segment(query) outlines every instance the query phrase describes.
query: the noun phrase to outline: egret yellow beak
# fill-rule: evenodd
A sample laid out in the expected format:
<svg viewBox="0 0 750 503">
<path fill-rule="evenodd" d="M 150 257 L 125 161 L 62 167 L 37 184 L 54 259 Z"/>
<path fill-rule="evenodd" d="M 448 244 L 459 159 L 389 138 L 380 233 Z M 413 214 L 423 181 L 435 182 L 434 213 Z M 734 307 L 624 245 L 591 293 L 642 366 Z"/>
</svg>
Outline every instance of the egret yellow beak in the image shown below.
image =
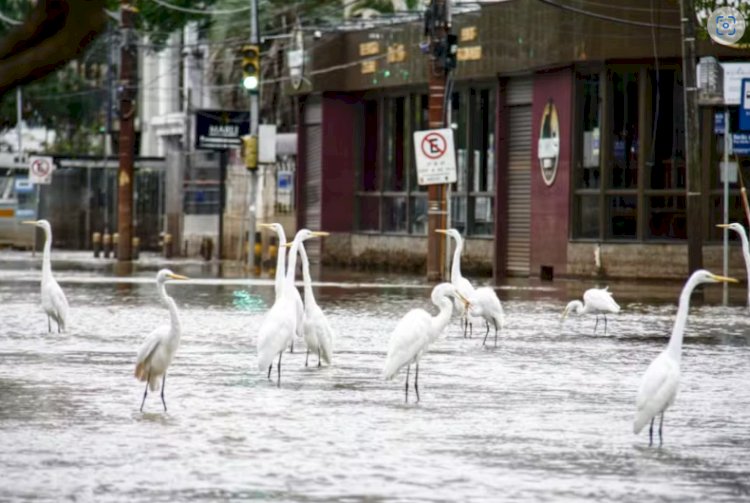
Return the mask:
<svg viewBox="0 0 750 503">
<path fill-rule="evenodd" d="M 457 290 L 456 293 L 455 291 L 456 295 L 464 304 L 467 311 L 468 310 L 471 304 L 469 300 L 460 293 Z"/>
<path fill-rule="evenodd" d="M 285 248 L 289 248 L 291 247 L 293 243 L 292 242 L 288 242 L 281 246 Z"/>
<path fill-rule="evenodd" d="M 740 283 L 737 279 L 729 277 L 721 276 L 712 274 L 711 276 L 714 280 L 718 282 L 735 283 Z"/>
<path fill-rule="evenodd" d="M 174 280 L 188 280 L 189 278 L 185 276 L 176 274 L 168 274 L 167 277 Z"/>
<path fill-rule="evenodd" d="M 443 234 L 448 235 L 448 230 L 446 229 L 436 229 L 435 232 Z"/>
<path fill-rule="evenodd" d="M 321 231 L 314 231 L 310 234 L 314 237 L 323 237 L 328 236 L 331 234 L 329 232 Z"/>
<path fill-rule="evenodd" d="M 569 313 L 569 309 L 566 307 L 563 312 L 562 317 L 562 318 L 564 321 L 567 317 Z"/>
<path fill-rule="evenodd" d="M 22 221 L 21 223 L 23 224 L 30 225 L 36 225 L 36 221 Z"/>
<path fill-rule="evenodd" d="M 261 223 L 257 226 L 268 229 L 272 229 L 273 228 L 273 224 L 269 223 Z"/>
<path fill-rule="evenodd" d="M 720 228 L 728 228 L 730 227 L 729 224 L 717 224 L 716 226 Z"/>
</svg>

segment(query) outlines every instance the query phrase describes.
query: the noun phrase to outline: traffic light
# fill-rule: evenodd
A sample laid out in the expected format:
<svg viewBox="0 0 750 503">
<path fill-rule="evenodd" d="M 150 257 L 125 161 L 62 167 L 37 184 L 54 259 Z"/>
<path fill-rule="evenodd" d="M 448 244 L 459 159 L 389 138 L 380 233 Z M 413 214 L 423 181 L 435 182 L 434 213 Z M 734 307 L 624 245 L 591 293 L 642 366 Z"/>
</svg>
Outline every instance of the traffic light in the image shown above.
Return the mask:
<svg viewBox="0 0 750 503">
<path fill-rule="evenodd" d="M 244 88 L 251 92 L 257 92 L 258 90 L 260 78 L 260 49 L 258 45 L 246 45 L 241 48 L 242 64 L 242 70 L 243 78 L 242 83 Z"/>
</svg>

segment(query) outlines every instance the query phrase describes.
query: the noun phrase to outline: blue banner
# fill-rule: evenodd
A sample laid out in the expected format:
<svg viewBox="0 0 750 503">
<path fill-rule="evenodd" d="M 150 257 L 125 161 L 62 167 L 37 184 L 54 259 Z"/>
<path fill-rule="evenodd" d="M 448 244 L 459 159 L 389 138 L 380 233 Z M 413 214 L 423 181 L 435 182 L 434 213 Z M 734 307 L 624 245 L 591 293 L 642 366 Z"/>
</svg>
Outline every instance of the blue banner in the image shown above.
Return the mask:
<svg viewBox="0 0 750 503">
<path fill-rule="evenodd" d="M 733 153 L 737 155 L 750 155 L 750 133 L 733 133 Z"/>
</svg>

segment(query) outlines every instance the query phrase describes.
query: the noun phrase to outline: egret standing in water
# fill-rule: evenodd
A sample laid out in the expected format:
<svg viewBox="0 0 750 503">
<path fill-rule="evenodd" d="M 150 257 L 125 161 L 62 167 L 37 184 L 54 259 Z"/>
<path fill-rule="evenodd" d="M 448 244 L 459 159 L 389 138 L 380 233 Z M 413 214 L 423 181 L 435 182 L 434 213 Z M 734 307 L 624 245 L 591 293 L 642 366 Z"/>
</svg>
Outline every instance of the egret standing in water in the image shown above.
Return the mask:
<svg viewBox="0 0 750 503">
<path fill-rule="evenodd" d="M 662 441 L 662 429 L 665 410 L 673 403 L 677 393 L 680 376 L 680 364 L 683 338 L 688 314 L 691 294 L 696 286 L 703 283 L 732 282 L 737 283 L 736 279 L 715 275 L 705 270 L 697 270 L 690 277 L 683 288 L 679 300 L 679 305 L 671 336 L 667 348 L 650 364 L 642 378 L 636 401 L 637 409 L 633 426 L 633 432 L 637 435 L 650 420 L 651 425 L 649 432 L 649 445 L 653 445 L 653 424 L 656 416 L 660 415 L 659 431 L 660 445 Z"/>
<path fill-rule="evenodd" d="M 179 345 L 182 330 L 177 307 L 173 299 L 166 294 L 165 284 L 168 279 L 179 280 L 187 280 L 185 276 L 177 275 L 168 269 L 161 269 L 156 276 L 157 292 L 169 311 L 170 324 L 159 326 L 150 333 L 138 351 L 136 359 L 135 377 L 140 381 L 145 381 L 146 385 L 140 409 L 142 411 L 149 388 L 153 391 L 159 390 L 159 379 L 161 376 L 161 397 L 165 413 L 167 409 L 164 396 L 166 372 Z"/>
<path fill-rule="evenodd" d="M 51 255 L 52 235 L 50 223 L 46 220 L 42 219 L 35 221 L 23 221 L 22 224 L 34 225 L 43 229 L 45 234 L 45 239 L 43 251 L 41 288 L 41 300 L 43 309 L 47 315 L 48 319 L 48 332 L 52 332 L 51 321 L 53 318 L 57 324 L 58 333 L 65 331 L 69 307 L 68 302 L 64 293 L 52 274 L 51 265 Z"/>
<path fill-rule="evenodd" d="M 288 246 L 283 226 L 278 223 L 260 223 L 260 227 L 269 229 L 277 234 L 279 241 L 277 256 L 277 262 L 275 274 L 275 300 L 279 299 L 284 286 L 286 249 Z M 291 293 L 294 298 L 297 317 L 297 329 L 296 333 L 298 337 L 303 337 L 303 326 L 304 308 L 302 299 L 295 285 L 293 287 Z M 294 338 L 290 345 L 290 352 L 293 352 Z"/>
<path fill-rule="evenodd" d="M 280 386 L 280 364 L 283 351 L 289 346 L 297 329 L 297 322 L 295 298 L 291 290 L 296 290 L 294 285 L 297 256 L 300 244 L 305 240 L 315 237 L 327 236 L 328 232 L 314 232 L 307 229 L 301 229 L 297 233 L 292 243 L 288 259 L 287 269 L 281 296 L 276 300 L 263 321 L 259 332 L 257 350 L 259 370 L 264 371 L 267 367 L 269 380 L 274 358 L 278 355 L 277 371 L 278 377 L 277 385 Z"/>
<path fill-rule="evenodd" d="M 606 335 L 607 327 L 607 322 L 606 313 L 618 313 L 621 307 L 616 303 L 612 297 L 612 293 L 608 291 L 608 287 L 601 289 L 594 288 L 586 290 L 583 295 L 583 303 L 578 300 L 574 300 L 568 303 L 563 313 L 563 321 L 572 310 L 577 314 L 596 314 L 596 323 L 594 329 L 594 334 L 598 326 L 599 316 L 603 314 L 605 327 L 604 331 Z"/>
<path fill-rule="evenodd" d="M 490 287 L 481 287 L 476 289 L 472 297 L 468 299 L 470 303 L 469 315 L 479 318 L 484 318 L 486 325 L 486 332 L 482 346 L 486 345 L 486 340 L 488 336 L 490 327 L 490 320 L 493 324 L 495 333 L 494 345 L 497 346 L 497 340 L 498 326 L 501 330 L 504 325 L 504 314 L 502 305 L 494 289 Z"/>
<path fill-rule="evenodd" d="M 452 261 L 451 270 L 451 283 L 455 288 L 464 298 L 469 299 L 473 296 L 475 290 L 471 283 L 467 279 L 462 276 L 460 264 L 464 241 L 458 230 L 452 228 L 450 229 L 436 229 L 435 232 L 444 234 L 454 239 L 456 244 Z M 463 302 L 455 299 L 454 304 L 456 311 L 461 317 L 464 330 L 464 337 L 466 337 L 467 331 L 471 334 L 472 323 L 469 318 L 469 314 L 465 309 Z"/>
<path fill-rule="evenodd" d="M 315 300 L 313 291 L 308 258 L 304 245 L 300 243 L 299 248 L 299 252 L 302 262 L 302 266 L 304 286 L 304 338 L 307 348 L 305 366 L 308 366 L 308 358 L 311 351 L 318 354 L 318 367 L 321 367 L 321 359 L 330 365 L 332 360 L 333 340 L 333 332 L 324 313 Z"/>
<path fill-rule="evenodd" d="M 748 282 L 748 298 L 747 305 L 750 309 L 750 246 L 744 226 L 738 223 L 732 223 L 728 225 L 722 224 L 717 225 L 717 227 L 735 231 L 739 236 L 741 241 L 742 251 L 745 264 Z"/>
<path fill-rule="evenodd" d="M 430 345 L 438 336 L 449 322 L 452 312 L 452 299 L 457 299 L 462 302 L 465 311 L 470 308 L 467 299 L 462 296 L 451 283 L 440 283 L 432 291 L 431 300 L 439 309 L 439 313 L 435 316 L 431 316 L 428 312 L 422 309 L 412 309 L 399 321 L 390 336 L 387 355 L 382 376 L 387 380 L 392 379 L 406 365 L 405 399 L 408 403 L 409 374 L 411 363 L 415 364 L 415 378 L 414 387 L 417 398 L 419 402 L 418 377 L 419 361 Z"/>
</svg>

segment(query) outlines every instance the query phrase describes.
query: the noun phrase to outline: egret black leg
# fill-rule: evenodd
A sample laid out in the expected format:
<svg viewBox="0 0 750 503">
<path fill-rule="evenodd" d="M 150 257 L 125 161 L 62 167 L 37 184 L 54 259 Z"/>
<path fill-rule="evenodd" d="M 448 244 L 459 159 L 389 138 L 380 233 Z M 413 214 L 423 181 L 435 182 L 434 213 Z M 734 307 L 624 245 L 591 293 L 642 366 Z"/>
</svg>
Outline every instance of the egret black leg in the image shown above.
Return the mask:
<svg viewBox="0 0 750 503">
<path fill-rule="evenodd" d="M 497 322 L 493 317 L 493 321 L 495 332 L 495 347 L 497 347 L 497 337 L 498 331 L 497 326 Z"/>
<path fill-rule="evenodd" d="M 267 378 L 270 380 L 270 376 L 272 369 L 272 365 L 273 367 L 272 362 L 269 366 Z"/>
<path fill-rule="evenodd" d="M 277 383 L 277 387 L 280 387 L 281 366 L 281 358 L 283 354 L 283 352 L 282 350 L 279 354 L 279 359 L 277 365 L 277 378 L 278 376 Z"/>
<path fill-rule="evenodd" d="M 650 424 L 649 435 L 649 447 L 653 445 L 653 429 L 654 419 L 653 417 Z"/>
<path fill-rule="evenodd" d="M 599 315 L 596 315 L 596 321 L 594 331 L 595 334 L 598 326 L 599 320 Z"/>
<path fill-rule="evenodd" d="M 407 370 L 405 386 L 405 403 L 408 403 L 408 387 L 409 377 L 410 365 L 407 365 Z"/>
<path fill-rule="evenodd" d="M 146 386 L 144 392 L 142 402 L 140 409 L 141 413 L 142 412 L 146 397 L 150 381 L 150 371 L 149 371 L 146 382 Z"/>
<path fill-rule="evenodd" d="M 58 333 L 62 333 L 60 322 L 58 320 L 57 325 L 57 329 Z"/>
<path fill-rule="evenodd" d="M 467 321 L 469 328 L 469 338 L 471 338 L 473 334 L 473 325 L 468 319 L 468 315 L 467 317 Z"/>
<path fill-rule="evenodd" d="M 318 367 L 321 367 L 321 348 L 319 348 L 318 351 Z"/>
<path fill-rule="evenodd" d="M 606 336 L 607 330 L 607 322 L 606 313 L 604 316 L 603 314 L 605 327 L 604 329 L 604 333 Z"/>
<path fill-rule="evenodd" d="M 664 412 L 662 412 L 660 419 L 659 427 L 659 431 L 660 447 L 661 447 L 663 442 L 662 431 L 663 422 L 664 416 Z"/>
<path fill-rule="evenodd" d="M 293 353 L 294 344 L 293 339 L 290 346 L 290 353 Z"/>
<path fill-rule="evenodd" d="M 463 337 L 466 338 L 467 338 L 468 328 L 468 319 L 465 315 L 463 318 L 462 316 L 463 333 Z"/>
<path fill-rule="evenodd" d="M 164 408 L 165 413 L 167 410 L 167 406 L 166 406 L 164 393 L 165 391 L 165 387 L 166 371 L 163 376 L 161 392 L 161 398 Z"/>
<path fill-rule="evenodd" d="M 51 320 L 49 316 L 49 315 L 47 316 L 48 320 L 48 333 L 50 333 L 52 332 L 51 327 Z"/>
<path fill-rule="evenodd" d="M 418 386 L 418 377 L 419 371 L 418 373 L 419 368 L 419 364 L 417 362 L 416 364 L 415 384 L 415 386 L 414 384 L 417 400 L 418 403 L 420 400 Z"/>
<path fill-rule="evenodd" d="M 309 347 L 306 352 L 305 368 L 306 367 L 308 366 L 309 351 Z"/>
<path fill-rule="evenodd" d="M 489 326 L 487 323 L 487 327 L 485 336 L 483 341 L 482 346 L 485 346 L 486 340 L 488 336 L 489 332 Z"/>
</svg>

